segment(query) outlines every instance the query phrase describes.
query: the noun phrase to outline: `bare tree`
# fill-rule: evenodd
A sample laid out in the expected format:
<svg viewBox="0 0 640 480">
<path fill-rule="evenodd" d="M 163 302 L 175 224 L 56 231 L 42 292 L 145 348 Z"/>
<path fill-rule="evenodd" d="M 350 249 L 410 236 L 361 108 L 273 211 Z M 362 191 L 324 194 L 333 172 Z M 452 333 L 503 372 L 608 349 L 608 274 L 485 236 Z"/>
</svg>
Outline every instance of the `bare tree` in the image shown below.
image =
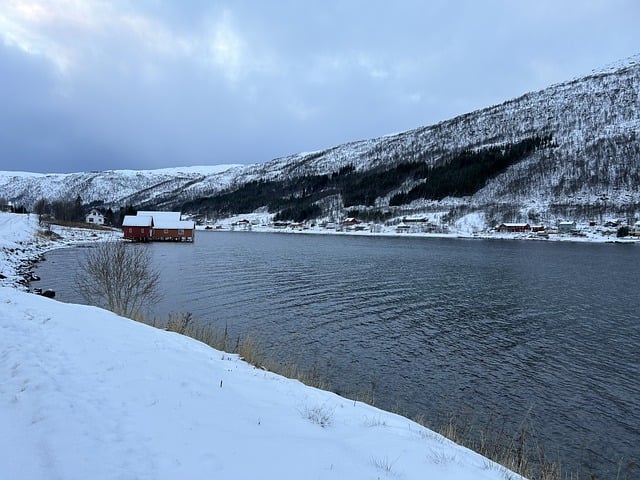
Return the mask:
<svg viewBox="0 0 640 480">
<path fill-rule="evenodd" d="M 139 319 L 145 308 L 159 300 L 160 296 L 158 291 L 159 277 L 159 272 L 152 268 L 150 255 L 146 246 L 129 244 L 121 241 L 108 241 L 100 243 L 95 247 L 91 249 L 82 262 L 75 279 L 75 283 L 80 293 L 87 302 L 101 306 L 120 315 L 135 319 Z"/>
</svg>

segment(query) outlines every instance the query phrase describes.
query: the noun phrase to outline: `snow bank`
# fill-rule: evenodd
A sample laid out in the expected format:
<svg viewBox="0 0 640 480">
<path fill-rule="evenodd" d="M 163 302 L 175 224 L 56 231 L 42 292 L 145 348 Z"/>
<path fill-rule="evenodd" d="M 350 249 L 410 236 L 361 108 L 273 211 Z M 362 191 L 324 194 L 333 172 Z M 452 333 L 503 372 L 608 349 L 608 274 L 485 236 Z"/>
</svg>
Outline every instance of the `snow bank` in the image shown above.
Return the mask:
<svg viewBox="0 0 640 480">
<path fill-rule="evenodd" d="M 456 231 L 467 236 L 476 234 L 487 230 L 487 224 L 485 212 L 474 212 L 463 216 L 455 222 L 455 227 Z"/>
<path fill-rule="evenodd" d="M 0 212 L 0 285 L 14 285 L 19 279 L 18 270 L 21 263 L 26 259 L 35 255 L 38 250 L 40 242 L 36 234 L 38 223 L 37 215 L 18 215 L 4 212 Z"/>
<path fill-rule="evenodd" d="M 33 241 L 37 228 L 38 220 L 36 215 L 22 215 L 0 212 L 0 248 L 14 248 L 24 246 L 29 242 Z"/>
<path fill-rule="evenodd" d="M 98 240 L 117 238 L 123 237 L 121 231 L 99 230 L 52 226 L 48 236 L 39 229 L 38 215 L 32 214 L 17 214 L 0 212 L 0 286 L 19 286 L 23 287 L 25 264 L 30 260 L 34 260 L 42 253 L 53 248 L 76 245 Z"/>
</svg>

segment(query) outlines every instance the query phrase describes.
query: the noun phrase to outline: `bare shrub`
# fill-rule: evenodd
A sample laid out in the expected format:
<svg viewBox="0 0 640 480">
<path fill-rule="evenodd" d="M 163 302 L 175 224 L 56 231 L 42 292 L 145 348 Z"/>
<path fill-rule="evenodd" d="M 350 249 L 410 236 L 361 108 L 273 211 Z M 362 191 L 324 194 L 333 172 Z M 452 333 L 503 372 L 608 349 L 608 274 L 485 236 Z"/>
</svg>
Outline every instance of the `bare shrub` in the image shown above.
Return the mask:
<svg viewBox="0 0 640 480">
<path fill-rule="evenodd" d="M 394 465 L 398 459 L 391 461 L 386 456 L 382 458 L 374 457 L 372 456 L 370 460 L 372 465 L 383 474 L 388 477 L 399 476 L 393 469 Z"/>
<path fill-rule="evenodd" d="M 108 241 L 99 243 L 92 248 L 81 263 L 75 278 L 75 284 L 83 298 L 90 304 L 98 304 L 119 315 L 135 319 L 139 318 L 147 306 L 156 302 L 161 298 L 158 290 L 159 278 L 159 272 L 152 268 L 150 255 L 146 247 L 141 245 L 133 245 L 120 241 Z"/>
<path fill-rule="evenodd" d="M 170 313 L 167 325 L 166 330 L 178 333 L 186 336 L 189 331 L 191 323 L 193 318 L 191 312 L 187 312 L 182 314 Z"/>
<path fill-rule="evenodd" d="M 313 423 L 325 428 L 332 424 L 333 420 L 334 409 L 323 404 L 324 405 L 317 405 L 312 407 L 306 406 L 300 410 L 301 415 L 305 418 L 309 420 Z"/>
<path fill-rule="evenodd" d="M 237 352 L 244 361 L 255 366 L 259 366 L 261 362 L 260 361 L 261 356 L 257 344 L 251 337 L 248 337 L 238 344 Z"/>
</svg>

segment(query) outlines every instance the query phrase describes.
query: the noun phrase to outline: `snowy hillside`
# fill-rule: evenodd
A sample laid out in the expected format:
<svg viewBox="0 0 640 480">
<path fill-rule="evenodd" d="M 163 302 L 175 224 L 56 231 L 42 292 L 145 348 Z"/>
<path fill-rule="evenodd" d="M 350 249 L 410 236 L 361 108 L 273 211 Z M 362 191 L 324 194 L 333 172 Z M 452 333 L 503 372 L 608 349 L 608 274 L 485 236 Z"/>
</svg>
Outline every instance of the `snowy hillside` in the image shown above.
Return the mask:
<svg viewBox="0 0 640 480">
<path fill-rule="evenodd" d="M 138 205 L 161 198 L 166 195 L 173 196 L 194 184 L 207 185 L 208 191 L 212 188 L 226 188 L 236 176 L 240 165 L 216 165 L 214 166 L 184 167 L 142 171 L 126 170 L 113 170 L 101 172 L 83 172 L 67 174 L 43 174 L 23 172 L 0 171 L 0 188 L 5 198 L 17 205 L 23 205 L 29 209 L 42 197 L 48 200 L 63 199 L 73 199 L 79 195 L 85 203 L 102 201 L 107 205 L 118 206 L 131 204 Z"/>
<path fill-rule="evenodd" d="M 482 188 L 467 196 L 417 200 L 401 207 L 404 212 L 440 212 L 453 222 L 469 212 L 482 212 L 489 221 L 513 221 L 558 218 L 590 219 L 606 215 L 634 217 L 640 209 L 640 55 L 584 76 L 434 125 L 379 138 L 353 142 L 316 152 L 301 153 L 255 165 L 230 167 L 218 173 L 192 171 L 170 172 L 110 172 L 63 175 L 14 175 L 9 172 L 0 173 L 0 186 L 8 199 L 28 207 L 40 197 L 81 196 L 84 201 L 102 200 L 115 206 L 127 204 L 173 208 L 181 208 L 187 201 L 195 213 L 211 215 L 210 206 L 200 204 L 198 200 L 236 190 L 252 181 L 271 182 L 269 187 L 278 190 L 306 176 L 335 175 L 343 167 L 355 168 L 353 175 L 363 172 L 381 172 L 407 162 L 422 163 L 433 166 L 445 165 L 460 152 L 481 151 L 498 146 L 509 146 L 536 137 L 552 139 L 546 145 L 524 156 L 516 163 L 490 177 Z M 365 205 L 355 205 L 361 210 L 376 209 L 394 213 L 390 200 L 395 193 L 405 192 L 421 182 L 430 182 L 428 175 L 411 181 L 404 181 Z M 327 205 L 344 213 L 349 206 L 343 202 L 345 193 L 330 188 L 309 198 L 327 216 Z M 306 191 L 288 193 L 288 198 L 304 196 Z"/>
<path fill-rule="evenodd" d="M 486 459 L 405 418 L 310 387 L 254 367 L 231 355 L 218 351 L 187 337 L 143 325 L 94 307 L 67 304 L 0 285 L 0 457 L 0 477 L 13 480 L 86 479 L 256 479 L 332 479 L 425 478 L 505 480 L 521 478 Z M 36 225 L 28 216 L 0 213 L 0 267 L 9 278 L 14 264 L 5 257 L 18 253 L 24 259 L 36 253 Z"/>
</svg>

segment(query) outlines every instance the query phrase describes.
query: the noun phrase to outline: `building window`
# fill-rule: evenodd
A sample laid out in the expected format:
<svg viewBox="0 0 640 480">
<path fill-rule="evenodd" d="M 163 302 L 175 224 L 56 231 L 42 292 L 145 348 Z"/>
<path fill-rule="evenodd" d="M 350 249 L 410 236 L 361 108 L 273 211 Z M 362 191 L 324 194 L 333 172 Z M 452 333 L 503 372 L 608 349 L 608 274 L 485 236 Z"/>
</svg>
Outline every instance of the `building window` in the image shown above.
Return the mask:
<svg viewBox="0 0 640 480">
<path fill-rule="evenodd" d="M 163 232 L 164 234 L 168 234 L 168 229 L 164 229 Z"/>
<path fill-rule="evenodd" d="M 184 229 L 178 229 L 178 235 L 184 235 Z"/>
</svg>

